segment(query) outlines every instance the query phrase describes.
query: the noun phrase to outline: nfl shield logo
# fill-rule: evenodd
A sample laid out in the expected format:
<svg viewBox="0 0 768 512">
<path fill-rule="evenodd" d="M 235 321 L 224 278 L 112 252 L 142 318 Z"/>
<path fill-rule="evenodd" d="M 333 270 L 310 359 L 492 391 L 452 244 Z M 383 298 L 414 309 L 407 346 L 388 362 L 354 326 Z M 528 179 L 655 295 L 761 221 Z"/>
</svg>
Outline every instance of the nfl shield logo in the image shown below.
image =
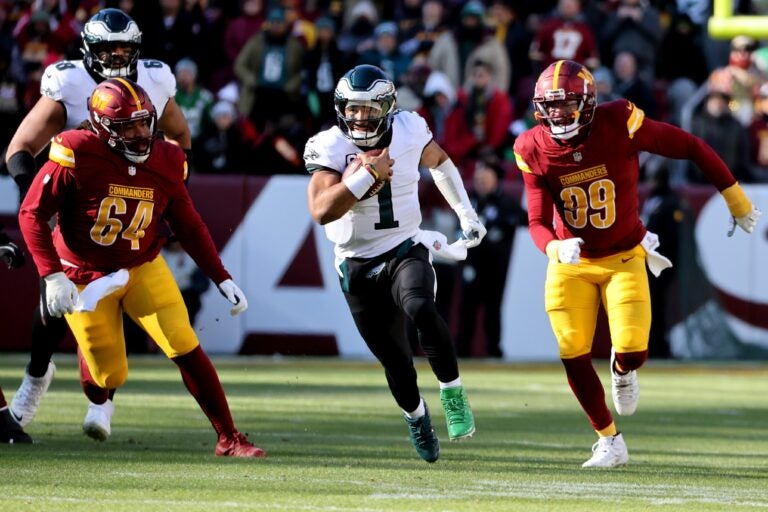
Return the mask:
<svg viewBox="0 0 768 512">
<path fill-rule="evenodd" d="M 128 172 L 130 176 L 135 176 L 136 174 L 136 167 L 131 165 L 128 169 Z"/>
<path fill-rule="evenodd" d="M 582 159 L 582 154 L 579 152 L 574 152 L 573 155 L 573 157 L 576 162 L 580 162 Z"/>
</svg>

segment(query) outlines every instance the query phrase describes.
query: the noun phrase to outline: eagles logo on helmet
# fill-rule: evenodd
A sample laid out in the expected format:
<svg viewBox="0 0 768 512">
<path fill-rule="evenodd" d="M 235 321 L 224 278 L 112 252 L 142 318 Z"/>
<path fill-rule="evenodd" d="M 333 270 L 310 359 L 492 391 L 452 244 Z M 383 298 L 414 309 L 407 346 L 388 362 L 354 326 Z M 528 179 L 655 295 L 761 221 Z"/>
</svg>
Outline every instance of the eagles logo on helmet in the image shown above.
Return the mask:
<svg viewBox="0 0 768 512">
<path fill-rule="evenodd" d="M 129 160 L 136 163 L 142 163 L 149 157 L 156 132 L 156 110 L 145 90 L 137 84 L 125 78 L 112 78 L 100 83 L 94 90 L 88 102 L 90 123 L 97 135 L 112 148 L 121 153 Z M 135 121 L 145 121 L 146 130 L 140 124 L 136 128 Z"/>
<path fill-rule="evenodd" d="M 122 11 L 114 8 L 107 8 L 99 11 L 86 22 L 81 33 L 82 43 L 83 62 L 88 70 L 104 78 L 119 77 L 126 77 L 135 73 L 142 37 L 142 33 L 135 21 Z M 115 51 L 118 46 L 127 46 L 131 48 L 127 54 L 123 55 Z"/>
<path fill-rule="evenodd" d="M 339 81 L 335 90 L 334 103 L 339 127 L 346 136 L 356 145 L 362 147 L 373 147 L 390 128 L 396 104 L 396 90 L 394 84 L 380 68 L 370 65 L 359 65 L 347 72 Z M 369 107 L 369 116 L 366 120 L 347 116 L 347 106 Z"/>
<path fill-rule="evenodd" d="M 560 60 L 549 65 L 539 76 L 535 86 L 533 101 L 535 109 L 534 115 L 544 128 L 555 138 L 566 140 L 571 138 L 578 134 L 580 129 L 587 126 L 592 121 L 597 104 L 595 82 L 591 72 L 584 66 L 573 61 L 565 60 Z"/>
</svg>

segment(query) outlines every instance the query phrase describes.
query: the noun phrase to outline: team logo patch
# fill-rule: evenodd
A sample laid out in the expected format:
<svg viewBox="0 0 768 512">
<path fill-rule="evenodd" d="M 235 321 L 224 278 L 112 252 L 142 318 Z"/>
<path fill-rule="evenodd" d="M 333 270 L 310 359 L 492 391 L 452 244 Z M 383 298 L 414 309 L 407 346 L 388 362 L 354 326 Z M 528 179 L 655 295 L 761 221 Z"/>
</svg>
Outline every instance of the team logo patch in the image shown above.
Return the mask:
<svg viewBox="0 0 768 512">
<path fill-rule="evenodd" d="M 581 152 L 577 152 L 579 151 L 573 153 L 573 157 L 576 162 L 578 162 L 582 161 L 583 156 L 582 156 Z"/>
<path fill-rule="evenodd" d="M 375 277 L 380 274 L 383 270 L 385 266 L 385 262 L 384 264 L 383 262 L 373 268 L 369 271 L 368 272 L 365 277 L 368 279 Z"/>
<path fill-rule="evenodd" d="M 128 167 L 128 172 L 130 176 L 135 176 L 137 171 L 136 167 L 132 165 Z"/>
</svg>

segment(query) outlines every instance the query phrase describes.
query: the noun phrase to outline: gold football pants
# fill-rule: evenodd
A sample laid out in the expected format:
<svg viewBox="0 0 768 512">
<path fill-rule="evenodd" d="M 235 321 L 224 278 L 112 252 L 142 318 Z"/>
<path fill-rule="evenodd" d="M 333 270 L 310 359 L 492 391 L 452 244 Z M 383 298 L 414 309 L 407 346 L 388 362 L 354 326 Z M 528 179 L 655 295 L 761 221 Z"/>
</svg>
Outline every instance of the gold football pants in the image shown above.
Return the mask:
<svg viewBox="0 0 768 512">
<path fill-rule="evenodd" d="M 645 250 L 639 245 L 633 249 L 603 258 L 581 258 L 580 264 L 565 264 L 549 260 L 545 287 L 545 305 L 551 325 L 558 342 L 561 359 L 571 359 L 591 352 L 601 300 L 607 314 L 612 344 L 617 352 L 634 352 L 647 350 L 651 319 L 651 309 L 648 279 L 645 267 Z"/>
<path fill-rule="evenodd" d="M 121 289 L 101 299 L 94 312 L 77 312 L 65 315 L 95 382 L 98 386 L 109 389 L 120 387 L 127 379 L 128 369 L 123 324 L 123 311 L 147 332 L 168 358 L 173 358 L 187 354 L 198 346 L 199 342 L 189 320 L 188 313 L 177 284 L 161 255 L 152 261 L 130 269 L 128 283 Z M 85 287 L 78 285 L 79 291 Z"/>
</svg>

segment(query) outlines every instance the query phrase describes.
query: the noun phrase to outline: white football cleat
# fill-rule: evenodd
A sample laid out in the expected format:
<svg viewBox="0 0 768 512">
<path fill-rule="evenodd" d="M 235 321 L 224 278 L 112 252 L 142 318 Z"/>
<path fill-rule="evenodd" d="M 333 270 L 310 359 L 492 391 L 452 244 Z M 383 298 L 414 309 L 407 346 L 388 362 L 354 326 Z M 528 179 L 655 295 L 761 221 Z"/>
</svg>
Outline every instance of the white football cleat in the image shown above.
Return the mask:
<svg viewBox="0 0 768 512">
<path fill-rule="evenodd" d="M 114 412 L 114 406 L 111 400 L 108 399 L 104 404 L 89 403 L 88 410 L 83 423 L 83 431 L 87 436 L 99 441 L 106 441 L 111 433 L 111 419 Z"/>
<path fill-rule="evenodd" d="M 41 400 L 47 391 L 52 381 L 56 368 L 53 362 L 49 362 L 46 372 L 42 377 L 33 377 L 26 370 L 21 384 L 10 404 L 10 409 L 16 421 L 23 427 L 28 425 L 33 419 L 36 414 Z"/>
<path fill-rule="evenodd" d="M 601 437 L 592 447 L 593 454 L 591 458 L 582 465 L 582 467 L 589 467 L 610 468 L 625 465 L 629 459 L 629 454 L 621 432 L 615 436 Z"/>
<path fill-rule="evenodd" d="M 624 374 L 617 374 L 615 368 L 615 351 L 612 347 L 610 363 L 612 386 L 612 396 L 616 412 L 622 416 L 627 416 L 632 415 L 636 411 L 639 400 L 640 389 L 636 369 Z"/>
</svg>

